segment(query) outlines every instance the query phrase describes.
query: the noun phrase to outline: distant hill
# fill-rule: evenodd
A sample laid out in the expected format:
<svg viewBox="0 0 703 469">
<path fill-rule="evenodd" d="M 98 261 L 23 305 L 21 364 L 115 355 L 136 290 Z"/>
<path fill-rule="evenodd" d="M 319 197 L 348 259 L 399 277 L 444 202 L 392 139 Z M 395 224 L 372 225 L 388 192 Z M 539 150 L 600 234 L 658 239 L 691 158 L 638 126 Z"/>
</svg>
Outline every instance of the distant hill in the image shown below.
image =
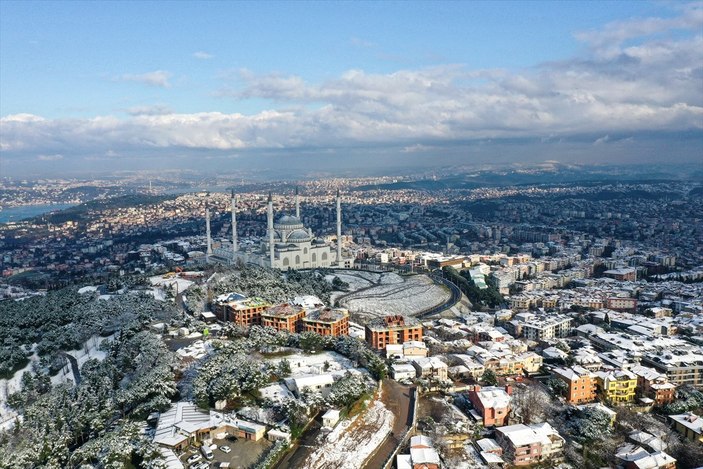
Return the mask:
<svg viewBox="0 0 703 469">
<path fill-rule="evenodd" d="M 173 196 L 136 194 L 128 195 L 97 200 L 93 200 L 70 208 L 45 215 L 34 217 L 34 221 L 44 220 L 54 224 L 58 224 L 70 221 L 85 220 L 90 212 L 94 210 L 102 210 L 112 208 L 132 207 L 140 205 L 153 204 L 175 197 Z"/>
</svg>

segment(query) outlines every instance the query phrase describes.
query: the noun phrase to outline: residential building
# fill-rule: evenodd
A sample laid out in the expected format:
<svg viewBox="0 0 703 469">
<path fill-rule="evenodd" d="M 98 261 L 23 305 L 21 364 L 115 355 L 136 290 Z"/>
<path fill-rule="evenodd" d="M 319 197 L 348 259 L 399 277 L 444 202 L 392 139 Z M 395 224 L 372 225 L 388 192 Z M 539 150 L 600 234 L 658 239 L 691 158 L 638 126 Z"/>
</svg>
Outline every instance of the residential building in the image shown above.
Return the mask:
<svg viewBox="0 0 703 469">
<path fill-rule="evenodd" d="M 607 270 L 602 274 L 606 277 L 612 278 L 619 281 L 633 281 L 637 280 L 637 273 L 636 269 L 632 268 L 620 268 L 616 269 Z"/>
<path fill-rule="evenodd" d="M 703 443 L 703 418 L 691 412 L 687 412 L 687 413 L 675 415 L 670 415 L 669 417 L 675 430 L 689 440 Z"/>
<path fill-rule="evenodd" d="M 516 466 L 524 466 L 538 463 L 553 458 L 560 458 L 562 453 L 565 440 L 559 434 L 550 424 L 546 423 L 528 425 L 520 424 L 496 428 L 496 440 L 503 450 L 503 458 Z"/>
<path fill-rule="evenodd" d="M 248 440 L 257 441 L 264 437 L 266 430 L 265 426 L 237 418 L 233 415 L 227 414 L 217 411 L 203 412 L 190 402 L 178 402 L 173 404 L 170 409 L 160 415 L 154 435 L 153 442 L 159 445 L 177 450 L 182 450 L 193 443 L 213 438 L 222 438 L 227 434 Z"/>
<path fill-rule="evenodd" d="M 399 454 L 396 458 L 396 465 L 397 469 L 440 469 L 440 459 L 438 453 L 434 448 L 431 439 L 423 435 L 417 435 L 410 438 L 410 454 Z"/>
<path fill-rule="evenodd" d="M 326 396 L 335 380 L 333 374 L 322 374 L 318 375 L 309 375 L 292 378 L 287 378 L 284 380 L 287 387 L 292 392 L 298 397 L 302 394 L 308 392 L 319 392 Z"/>
<path fill-rule="evenodd" d="M 372 348 L 379 350 L 384 348 L 390 344 L 402 344 L 409 341 L 422 341 L 423 335 L 422 326 L 418 320 L 400 315 L 392 315 L 370 321 L 365 328 L 366 340 Z"/>
<path fill-rule="evenodd" d="M 655 369 L 660 372 L 665 373 L 671 383 L 679 386 L 688 384 L 699 388 L 703 387 L 703 352 L 700 348 L 685 350 L 671 348 L 642 356 L 642 363 Z"/>
<path fill-rule="evenodd" d="M 231 322 L 238 325 L 243 326 L 261 325 L 261 313 L 272 305 L 262 299 L 257 297 L 246 298 L 238 294 L 235 300 L 231 293 L 223 301 L 215 300 L 215 313 L 220 320 L 226 322 Z"/>
<path fill-rule="evenodd" d="M 668 381 L 668 377 L 664 374 L 660 373 L 653 368 L 637 365 L 629 370 L 637 376 L 637 397 L 651 399 L 655 405 L 660 406 L 665 405 L 674 401 L 676 386 Z"/>
<path fill-rule="evenodd" d="M 394 364 L 391 367 L 391 375 L 393 379 L 398 380 L 413 379 L 417 376 L 417 372 L 414 366 L 410 364 L 404 363 Z"/>
<path fill-rule="evenodd" d="M 510 412 L 511 390 L 510 385 L 503 388 L 491 386 L 483 387 L 475 385 L 467 393 L 469 399 L 485 427 L 494 426 L 502 426 L 507 424 Z"/>
<path fill-rule="evenodd" d="M 636 396 L 637 382 L 637 376 L 631 372 L 624 370 L 618 370 L 616 371 L 599 371 L 594 373 L 596 386 L 603 399 L 611 405 L 622 404 L 633 402 Z"/>
<path fill-rule="evenodd" d="M 304 329 L 302 320 L 305 316 L 306 312 L 303 307 L 285 303 L 268 308 L 261 312 L 261 322 L 263 327 L 272 327 L 280 331 L 286 331 L 291 333 L 300 332 Z"/>
<path fill-rule="evenodd" d="M 304 331 L 314 332 L 326 336 L 335 336 L 348 335 L 349 331 L 349 314 L 348 310 L 341 308 L 324 308 L 315 310 L 309 312 L 307 316 L 302 319 Z"/>
<path fill-rule="evenodd" d="M 617 311 L 628 311 L 633 313 L 637 311 L 637 299 L 633 298 L 611 297 L 606 299 L 606 308 Z"/>
<path fill-rule="evenodd" d="M 417 372 L 417 376 L 421 378 L 434 378 L 440 380 L 448 380 L 448 365 L 436 357 L 418 357 L 413 360 L 413 365 Z"/>
<path fill-rule="evenodd" d="M 528 339 L 537 341 L 550 339 L 558 337 L 566 337 L 570 334 L 571 326 L 571 318 L 564 315 L 539 315 L 524 312 L 516 314 L 511 324 L 515 331 L 516 337 L 524 337 Z"/>
<path fill-rule="evenodd" d="M 579 404 L 591 402 L 596 399 L 596 385 L 594 373 L 578 365 L 568 368 L 561 367 L 553 369 L 553 376 L 566 383 L 568 387 L 565 397 L 567 401 L 572 404 Z"/>
<path fill-rule="evenodd" d="M 676 469 L 676 459 L 661 450 L 650 452 L 639 446 L 628 443 L 618 448 L 615 456 L 620 461 L 621 465 L 624 469 Z"/>
</svg>

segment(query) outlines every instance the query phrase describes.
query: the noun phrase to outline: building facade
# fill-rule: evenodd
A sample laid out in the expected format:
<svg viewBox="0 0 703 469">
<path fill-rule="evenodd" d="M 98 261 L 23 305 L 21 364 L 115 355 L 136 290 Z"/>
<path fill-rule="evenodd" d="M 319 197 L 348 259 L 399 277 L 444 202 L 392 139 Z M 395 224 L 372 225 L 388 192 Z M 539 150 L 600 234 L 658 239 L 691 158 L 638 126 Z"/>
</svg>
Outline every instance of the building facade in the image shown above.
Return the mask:
<svg viewBox="0 0 703 469">
<path fill-rule="evenodd" d="M 614 405 L 630 403 L 634 401 L 636 396 L 637 382 L 637 377 L 629 371 L 623 370 L 615 371 L 599 371 L 595 373 L 596 388 L 604 400 L 610 404 Z"/>
<path fill-rule="evenodd" d="M 567 391 L 565 397 L 567 401 L 572 404 L 580 404 L 592 402 L 596 399 L 596 387 L 595 374 L 584 368 L 579 366 L 575 366 L 570 368 L 555 368 L 553 371 L 553 376 L 562 381 L 567 385 Z"/>
<path fill-rule="evenodd" d="M 325 308 L 311 311 L 302 319 L 304 331 L 314 332 L 320 335 L 327 336 L 340 336 L 349 334 L 349 311 L 343 308 Z"/>
<path fill-rule="evenodd" d="M 423 337 L 422 325 L 415 319 L 399 315 L 392 315 L 370 321 L 365 328 L 365 337 L 367 342 L 373 348 L 379 350 L 383 349 L 390 344 L 403 344 L 410 341 L 422 341 Z"/>
<path fill-rule="evenodd" d="M 477 385 L 468 391 L 467 395 L 477 413 L 481 416 L 484 427 L 495 426 L 502 426 L 508 423 L 510 411 L 511 391 L 510 385 L 503 388 L 492 386 L 482 387 Z"/>
<path fill-rule="evenodd" d="M 285 303 L 268 308 L 261 312 L 261 324 L 265 327 L 272 327 L 280 331 L 286 331 L 292 333 L 303 331 L 303 322 L 302 320 L 305 316 L 305 308 Z"/>
<path fill-rule="evenodd" d="M 557 459 L 561 457 L 565 440 L 559 434 L 552 426 L 546 423 L 527 425 L 521 424 L 501 427 L 496 430 L 496 440 L 502 449 L 504 458 L 515 466 L 525 466 L 535 464 L 552 458 Z"/>
<path fill-rule="evenodd" d="M 261 313 L 272 305 L 259 297 L 246 298 L 239 295 L 242 299 L 216 301 L 214 307 L 215 313 L 219 320 L 226 322 L 231 322 L 238 325 L 243 326 L 261 325 Z"/>
</svg>

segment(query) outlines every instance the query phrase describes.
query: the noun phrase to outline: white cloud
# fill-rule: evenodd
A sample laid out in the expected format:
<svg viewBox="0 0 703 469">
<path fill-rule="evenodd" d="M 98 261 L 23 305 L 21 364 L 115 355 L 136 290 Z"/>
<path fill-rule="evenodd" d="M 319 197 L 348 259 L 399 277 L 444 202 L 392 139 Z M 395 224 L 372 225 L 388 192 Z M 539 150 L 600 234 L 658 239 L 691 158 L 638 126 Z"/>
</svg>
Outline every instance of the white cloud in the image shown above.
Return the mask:
<svg viewBox="0 0 703 469">
<path fill-rule="evenodd" d="M 37 156 L 37 159 L 41 161 L 55 161 L 60 160 L 64 158 L 63 155 L 59 154 L 54 154 L 50 155 L 41 155 Z"/>
<path fill-rule="evenodd" d="M 171 85 L 169 81 L 170 77 L 172 76 L 170 72 L 160 70 L 139 74 L 124 74 L 117 78 L 118 81 L 125 81 L 142 83 L 151 86 L 165 88 L 169 88 Z"/>
<path fill-rule="evenodd" d="M 197 51 L 192 54 L 193 57 L 200 60 L 208 60 L 214 58 L 214 55 L 211 54 L 203 51 Z"/>
<path fill-rule="evenodd" d="M 610 141 L 610 136 L 608 135 L 606 135 L 602 137 L 597 139 L 593 142 L 593 145 L 601 145 L 606 143 Z"/>
<path fill-rule="evenodd" d="M 703 26 L 703 2 L 693 2 L 676 6 L 681 13 L 677 16 L 666 18 L 655 17 L 643 18 L 634 18 L 622 21 L 617 21 L 606 24 L 603 28 L 587 31 L 581 31 L 574 34 L 575 38 L 589 44 L 596 50 L 603 54 L 609 55 L 617 52 L 623 42 L 633 39 L 651 36 L 675 30 L 687 30 L 700 31 Z"/>
<path fill-rule="evenodd" d="M 310 83 L 300 76 L 280 74 L 257 75 L 246 69 L 220 77 L 227 84 L 218 94 L 231 100 L 265 99 L 273 101 L 271 109 L 248 115 L 213 112 L 177 114 L 165 105 L 143 106 L 127 109 L 128 117 L 101 116 L 90 119 L 46 119 L 26 113 L 3 117 L 0 148 L 7 151 L 61 154 L 78 147 L 95 154 L 128 149 L 179 148 L 205 150 L 292 149 L 320 149 L 382 145 L 397 147 L 406 156 L 476 139 L 528 138 L 544 142 L 559 142 L 582 135 L 587 146 L 645 132 L 703 131 L 703 36 L 692 26 L 688 34 L 643 39 L 636 44 L 624 44 L 626 39 L 650 32 L 696 25 L 700 11 L 688 7 L 677 20 L 614 23 L 583 38 L 593 44 L 605 43 L 605 37 L 616 38 L 606 54 L 596 49 L 578 57 L 516 72 L 504 70 L 472 70 L 457 64 L 380 74 L 353 69 L 323 83 Z M 169 72 L 159 71 L 127 78 L 159 86 L 168 86 Z"/>
</svg>

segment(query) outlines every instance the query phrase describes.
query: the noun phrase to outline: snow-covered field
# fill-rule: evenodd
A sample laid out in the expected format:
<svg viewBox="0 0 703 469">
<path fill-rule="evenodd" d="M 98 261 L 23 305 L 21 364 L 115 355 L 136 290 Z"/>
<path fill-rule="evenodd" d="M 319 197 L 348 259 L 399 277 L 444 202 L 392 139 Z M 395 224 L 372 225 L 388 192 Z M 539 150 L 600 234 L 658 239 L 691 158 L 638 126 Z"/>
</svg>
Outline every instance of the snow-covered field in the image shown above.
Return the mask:
<svg viewBox="0 0 703 469">
<path fill-rule="evenodd" d="M 349 420 L 341 421 L 330 434 L 319 436 L 323 440 L 317 450 L 309 456 L 301 466 L 312 469 L 342 468 L 347 469 L 361 468 L 365 461 L 382 442 L 391 431 L 394 419 L 393 414 L 377 399 L 364 413 L 356 416 Z"/>
<path fill-rule="evenodd" d="M 447 301 L 450 296 L 450 292 L 444 288 L 436 284 L 426 276 L 420 275 L 408 277 L 401 277 L 393 273 L 385 273 L 381 274 L 362 272 L 354 272 L 353 275 L 362 274 L 366 276 L 379 276 L 376 286 L 366 287 L 362 290 L 346 294 L 336 295 L 339 300 L 339 305 L 347 308 L 353 313 L 358 313 L 364 316 L 377 317 L 393 314 L 412 315 Z"/>
</svg>

